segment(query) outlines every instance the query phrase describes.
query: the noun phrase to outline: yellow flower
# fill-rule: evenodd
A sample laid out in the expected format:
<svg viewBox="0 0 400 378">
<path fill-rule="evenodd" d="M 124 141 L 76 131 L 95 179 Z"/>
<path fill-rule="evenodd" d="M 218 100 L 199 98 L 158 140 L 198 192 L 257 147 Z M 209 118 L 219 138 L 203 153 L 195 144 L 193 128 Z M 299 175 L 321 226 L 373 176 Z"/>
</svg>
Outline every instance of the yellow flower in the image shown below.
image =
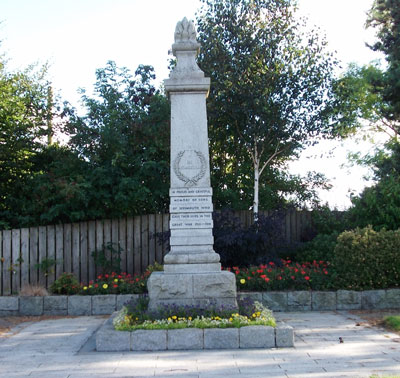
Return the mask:
<svg viewBox="0 0 400 378">
<path fill-rule="evenodd" d="M 172 316 L 172 319 L 175 320 L 177 319 L 177 316 Z"/>
<path fill-rule="evenodd" d="M 229 317 L 229 322 L 232 322 L 233 320 L 232 316 L 230 319 Z"/>
<path fill-rule="evenodd" d="M 118 282 L 118 279 L 114 279 L 114 282 Z"/>
<path fill-rule="evenodd" d="M 253 312 L 252 317 L 255 318 L 256 316 L 255 312 L 254 314 Z"/>
<path fill-rule="evenodd" d="M 189 315 L 188 320 L 191 321 L 192 319 L 191 315 L 190 317 Z"/>
<path fill-rule="evenodd" d="M 106 284 L 103 284 L 102 288 L 103 286 L 103 289 L 107 289 L 108 288 L 108 284 L 104 283 Z"/>
<path fill-rule="evenodd" d="M 138 321 L 139 319 L 137 316 L 135 320 Z"/>
<path fill-rule="evenodd" d="M 90 288 L 91 288 L 94 286 L 92 285 L 87 286 Z"/>
<path fill-rule="evenodd" d="M 245 284 L 246 280 L 244 279 L 240 279 L 240 283 L 243 284 Z"/>
<path fill-rule="evenodd" d="M 169 317 L 168 320 L 169 321 L 173 320 Z"/>
<path fill-rule="evenodd" d="M 88 288 L 89 287 L 85 286 L 84 285 L 83 290 L 87 290 Z"/>
</svg>

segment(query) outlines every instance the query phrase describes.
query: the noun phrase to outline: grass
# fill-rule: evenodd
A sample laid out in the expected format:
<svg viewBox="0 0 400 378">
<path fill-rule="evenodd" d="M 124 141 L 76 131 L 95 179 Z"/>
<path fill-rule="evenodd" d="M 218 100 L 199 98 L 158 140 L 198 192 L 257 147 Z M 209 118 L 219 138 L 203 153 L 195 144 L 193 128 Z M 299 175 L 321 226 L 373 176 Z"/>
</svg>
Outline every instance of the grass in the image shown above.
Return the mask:
<svg viewBox="0 0 400 378">
<path fill-rule="evenodd" d="M 400 331 L 400 315 L 396 315 L 392 316 L 386 316 L 384 319 L 384 324 L 391 329 L 396 331 Z"/>
</svg>

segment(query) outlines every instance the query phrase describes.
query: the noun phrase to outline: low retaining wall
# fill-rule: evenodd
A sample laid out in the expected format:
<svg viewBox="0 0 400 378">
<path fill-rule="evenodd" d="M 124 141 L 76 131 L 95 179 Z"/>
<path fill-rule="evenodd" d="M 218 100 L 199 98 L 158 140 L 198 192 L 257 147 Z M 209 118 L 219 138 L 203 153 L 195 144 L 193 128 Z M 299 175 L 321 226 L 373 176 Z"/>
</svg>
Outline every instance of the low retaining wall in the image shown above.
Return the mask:
<svg viewBox="0 0 400 378">
<path fill-rule="evenodd" d="M 127 331 L 115 331 L 112 324 L 113 317 L 110 317 L 96 333 L 96 350 L 101 352 L 130 351 L 186 350 L 215 349 L 236 349 L 288 347 L 294 347 L 294 332 L 292 327 L 281 323 L 275 328 L 268 326 L 250 326 L 238 328 L 227 328 L 223 329 L 215 328 L 203 329 L 193 328 L 166 330 L 136 330 L 131 332 Z"/>
<path fill-rule="evenodd" d="M 345 290 L 339 290 L 335 292 L 303 291 L 275 292 L 240 292 L 237 297 L 242 298 L 249 297 L 262 303 L 275 312 L 285 311 L 320 311 L 365 309 L 369 310 L 380 309 L 400 309 L 400 289 L 388 289 L 385 290 L 351 291 Z M 141 296 L 137 294 L 111 295 L 77 296 L 54 296 L 34 297 L 0 296 L 0 316 L 25 315 L 106 315 L 120 309 L 128 301 L 137 299 Z"/>
</svg>

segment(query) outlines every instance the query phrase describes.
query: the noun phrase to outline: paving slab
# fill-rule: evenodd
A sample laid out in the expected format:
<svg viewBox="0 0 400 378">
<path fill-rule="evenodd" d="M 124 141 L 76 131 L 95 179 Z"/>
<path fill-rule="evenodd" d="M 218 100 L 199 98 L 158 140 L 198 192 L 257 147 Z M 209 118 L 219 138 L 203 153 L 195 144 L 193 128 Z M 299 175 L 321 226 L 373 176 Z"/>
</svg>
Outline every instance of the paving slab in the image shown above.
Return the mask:
<svg viewBox="0 0 400 378">
<path fill-rule="evenodd" d="M 259 377 L 312 378 L 358 377 L 369 378 L 372 374 L 381 375 L 400 375 L 400 350 L 399 335 L 376 328 L 356 324 L 361 322 L 357 316 L 344 311 L 328 311 L 324 312 L 311 312 L 275 313 L 276 318 L 295 328 L 295 348 L 290 348 L 176 351 L 171 350 L 151 352 L 94 352 L 93 334 L 107 319 L 103 316 L 85 316 L 44 320 L 20 325 L 5 337 L 0 337 L 0 378 L 26 377 L 55 378 L 97 378 L 148 377 L 152 376 L 163 377 L 196 378 L 211 377 L 255 378 Z M 338 342 L 341 336 L 344 343 Z"/>
</svg>

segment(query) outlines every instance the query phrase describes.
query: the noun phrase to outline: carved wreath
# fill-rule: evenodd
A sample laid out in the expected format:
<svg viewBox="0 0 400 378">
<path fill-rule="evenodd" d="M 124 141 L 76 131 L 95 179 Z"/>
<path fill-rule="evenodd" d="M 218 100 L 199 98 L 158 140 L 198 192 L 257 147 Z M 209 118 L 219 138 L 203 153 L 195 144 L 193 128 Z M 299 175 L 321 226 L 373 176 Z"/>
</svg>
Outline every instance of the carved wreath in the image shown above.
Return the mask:
<svg viewBox="0 0 400 378">
<path fill-rule="evenodd" d="M 200 179 L 205 175 L 206 169 L 206 161 L 202 153 L 199 151 L 194 150 L 195 155 L 196 154 L 200 161 L 201 166 L 200 168 L 200 172 L 196 175 L 192 177 L 188 177 L 181 172 L 180 167 L 180 162 L 185 152 L 186 151 L 180 151 L 177 155 L 174 161 L 173 165 L 173 169 L 178 179 L 184 182 L 186 187 L 190 187 L 195 186 Z"/>
</svg>

